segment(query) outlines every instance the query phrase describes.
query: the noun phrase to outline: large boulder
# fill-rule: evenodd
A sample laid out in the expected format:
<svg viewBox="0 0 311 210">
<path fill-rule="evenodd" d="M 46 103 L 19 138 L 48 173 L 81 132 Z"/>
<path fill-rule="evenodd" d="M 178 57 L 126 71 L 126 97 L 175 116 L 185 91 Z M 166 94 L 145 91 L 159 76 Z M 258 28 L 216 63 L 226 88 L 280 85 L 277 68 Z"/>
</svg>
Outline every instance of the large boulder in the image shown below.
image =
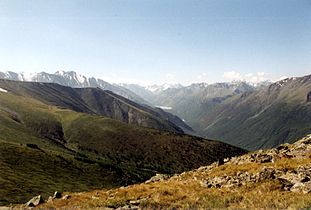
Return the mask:
<svg viewBox="0 0 311 210">
<path fill-rule="evenodd" d="M 53 196 L 53 199 L 58 199 L 62 198 L 62 193 L 57 191 L 56 190 Z"/>
<path fill-rule="evenodd" d="M 39 196 L 34 197 L 26 203 L 26 206 L 29 207 L 35 207 L 44 202 L 44 201 L 41 195 L 37 195 Z"/>
</svg>

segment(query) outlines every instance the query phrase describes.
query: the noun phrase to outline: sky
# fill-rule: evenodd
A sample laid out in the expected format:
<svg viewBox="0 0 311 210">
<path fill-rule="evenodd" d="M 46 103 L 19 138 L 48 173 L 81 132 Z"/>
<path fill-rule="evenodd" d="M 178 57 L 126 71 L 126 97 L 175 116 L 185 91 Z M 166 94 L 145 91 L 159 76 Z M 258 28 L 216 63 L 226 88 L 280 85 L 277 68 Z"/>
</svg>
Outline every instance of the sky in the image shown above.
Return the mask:
<svg viewBox="0 0 311 210">
<path fill-rule="evenodd" d="M 76 71 L 87 76 L 92 76 L 104 79 L 109 82 L 122 83 L 154 84 L 173 83 L 189 84 L 195 82 L 205 82 L 209 83 L 236 80 L 243 80 L 258 82 L 269 79 L 276 80 L 285 77 L 300 76 L 311 74 L 311 0 L 148 0 L 9 0 L 0 0 L 0 71 L 9 71 L 30 73 L 43 71 L 53 73 L 59 70 Z"/>
</svg>

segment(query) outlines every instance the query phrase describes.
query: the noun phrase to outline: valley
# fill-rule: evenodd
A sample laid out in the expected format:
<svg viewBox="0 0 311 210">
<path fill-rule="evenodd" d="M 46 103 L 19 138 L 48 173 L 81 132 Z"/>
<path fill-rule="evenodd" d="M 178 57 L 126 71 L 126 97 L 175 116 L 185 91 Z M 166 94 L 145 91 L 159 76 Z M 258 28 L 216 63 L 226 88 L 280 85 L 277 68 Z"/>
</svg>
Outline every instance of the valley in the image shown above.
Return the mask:
<svg viewBox="0 0 311 210">
<path fill-rule="evenodd" d="M 270 148 L 286 142 L 291 143 L 307 134 L 310 127 L 310 108 L 308 100 L 308 96 L 311 85 L 310 76 L 298 77 L 286 79 L 274 83 L 267 81 L 255 84 L 239 81 L 228 83 L 217 83 L 213 84 L 201 83 L 193 84 L 188 86 L 163 84 L 143 87 L 143 86 L 132 84 L 110 84 L 95 78 L 88 78 L 75 72 L 57 71 L 54 75 L 43 72 L 29 76 L 12 72 L 0 72 L 0 77 L 12 80 L 23 81 L 52 82 L 73 87 L 83 87 L 87 89 L 77 89 L 73 91 L 65 87 L 46 84 L 42 92 L 40 87 L 27 83 L 18 89 L 23 89 L 23 94 L 27 94 L 28 89 L 33 89 L 31 96 L 52 104 L 79 111 L 107 116 L 130 124 L 176 132 L 186 133 L 204 138 L 215 139 L 249 150 L 255 150 L 263 148 Z M 71 91 L 75 92 L 68 101 L 64 102 L 62 97 Z M 62 96 L 57 97 L 51 93 L 55 90 L 62 92 Z M 103 105 L 96 100 L 107 100 L 111 103 Z M 18 87 L 11 85 L 12 91 Z M 87 87 L 97 87 L 99 90 L 93 89 Z M 134 94 L 136 99 L 132 101 Z"/>
<path fill-rule="evenodd" d="M 0 93 L 0 115 L 1 169 L 0 186 L 1 205 L 26 202 L 28 198 L 35 194 L 48 195 L 54 190 L 65 191 L 82 191 L 101 188 L 110 188 L 144 181 L 157 173 L 167 173 L 171 174 L 188 170 L 210 163 L 223 158 L 245 153 L 244 150 L 216 141 L 207 140 L 183 134 L 182 130 L 164 131 L 139 126 L 119 121 L 97 113 L 84 103 L 74 99 L 77 95 L 74 89 L 52 84 L 28 83 L 0 80 L 0 87 L 6 91 Z M 99 103 L 110 104 L 111 101 L 102 99 Z M 137 116 L 143 120 L 147 115 Z M 164 130 L 168 124 L 162 124 Z"/>
<path fill-rule="evenodd" d="M 171 108 L 166 110 L 180 117 L 193 128 L 197 135 L 206 138 L 217 139 L 248 150 L 255 150 L 275 147 L 283 143 L 293 143 L 298 139 L 309 133 L 311 120 L 311 107 L 308 98 L 311 87 L 311 79 L 310 75 L 300 77 L 288 78 L 274 83 L 268 82 L 259 83 L 255 86 L 244 82 L 220 83 L 212 84 L 194 84 L 184 87 L 174 87 L 159 91 L 154 92 L 149 94 L 154 94 L 150 103 Z"/>
</svg>

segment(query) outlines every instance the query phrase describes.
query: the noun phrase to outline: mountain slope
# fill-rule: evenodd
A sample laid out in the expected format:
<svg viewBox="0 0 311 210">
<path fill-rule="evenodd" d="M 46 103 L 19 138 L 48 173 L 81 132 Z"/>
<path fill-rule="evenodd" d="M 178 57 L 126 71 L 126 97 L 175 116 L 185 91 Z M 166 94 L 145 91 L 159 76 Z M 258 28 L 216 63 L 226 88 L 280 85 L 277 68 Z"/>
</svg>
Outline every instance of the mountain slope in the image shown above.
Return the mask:
<svg viewBox="0 0 311 210">
<path fill-rule="evenodd" d="M 163 130 L 171 131 L 179 133 L 183 133 L 183 129 L 174 124 L 175 120 L 171 115 L 159 110 L 149 107 L 140 105 L 127 99 L 117 95 L 109 91 L 104 91 L 98 88 L 72 88 L 50 83 L 21 82 L 5 80 L 0 80 L 0 87 L 16 94 L 32 97 L 45 103 L 70 109 L 75 111 L 101 115 L 122 121 L 131 124 L 147 127 Z M 183 127 L 192 130 L 180 120 L 177 122 Z"/>
<path fill-rule="evenodd" d="M 37 82 L 52 83 L 56 83 L 65 86 L 73 87 L 77 88 L 90 87 L 98 87 L 104 90 L 108 90 L 113 92 L 117 94 L 141 104 L 148 104 L 148 102 L 143 99 L 133 92 L 123 87 L 111 84 L 100 79 L 94 78 L 95 77 L 88 78 L 73 71 L 58 71 L 53 74 L 51 74 L 44 72 L 37 73 L 28 75 L 23 73 L 17 73 L 8 71 L 10 72 L 0 72 L 0 79 L 6 79 L 18 81 L 30 81 Z"/>
<path fill-rule="evenodd" d="M 189 124 L 200 136 L 202 129 L 202 124 L 199 120 L 201 116 L 211 112 L 217 107 L 222 104 L 223 101 L 237 94 L 244 92 L 250 92 L 254 90 L 254 87 L 243 82 L 238 82 L 234 83 L 223 83 L 209 84 L 203 83 L 193 84 L 187 87 L 171 88 L 165 90 L 154 96 L 151 102 L 152 103 L 157 106 L 169 107 L 170 109 L 166 110 L 176 115 L 185 120 L 186 123 Z"/>
<path fill-rule="evenodd" d="M 311 161 L 310 157 L 311 147 L 311 137 L 310 135 L 291 145 L 287 144 L 274 149 L 264 151 L 262 150 L 238 157 L 227 159 L 222 162 L 216 162 L 210 165 L 201 167 L 197 169 L 170 177 L 166 175 L 157 175 L 144 183 L 110 190 L 97 190 L 80 194 L 74 193 L 70 193 L 71 198 L 67 200 L 59 199 L 55 199 L 37 207 L 42 208 L 64 208 L 69 209 L 82 208 L 112 208 L 135 209 L 139 208 L 144 209 L 309 209 L 311 206 Z"/>
<path fill-rule="evenodd" d="M 245 153 L 245 151 L 221 142 L 207 140 L 185 135 L 139 127 L 101 116 L 93 112 L 78 112 L 68 109 L 71 106 L 85 109 L 84 104 L 77 104 L 76 97 L 77 92 L 70 88 L 73 92 L 72 98 L 66 98 L 62 101 L 62 92 L 53 92 L 53 89 L 49 89 L 50 95 L 54 95 L 56 105 L 59 100 L 69 107 L 65 108 L 54 106 L 51 96 L 39 101 L 34 97 L 41 93 L 47 94 L 44 90 L 46 84 L 27 83 L 24 87 L 24 83 L 8 81 L 1 81 L 0 102 L 0 192 L 1 204 L 25 202 L 34 194 L 40 193 L 46 196 L 56 190 L 61 191 L 84 191 L 99 188 L 109 188 L 144 181 L 156 173 L 176 173 L 191 169 L 231 156 Z M 52 83 L 46 86 L 55 88 Z"/>
<path fill-rule="evenodd" d="M 121 83 L 123 84 L 119 84 L 119 86 L 123 87 L 129 90 L 130 90 L 146 100 L 150 103 L 155 102 L 154 99 L 155 101 L 154 97 L 156 97 L 166 90 L 174 88 L 177 89 L 183 88 L 183 86 L 179 84 L 171 85 L 173 84 L 154 85 L 147 86 L 145 87 L 140 85 L 134 84 L 129 84 Z M 156 105 L 158 103 L 156 103 L 152 105 Z"/>
<path fill-rule="evenodd" d="M 286 142 L 291 143 L 309 133 L 311 129 L 311 106 L 310 102 L 311 80 L 311 76 L 286 79 L 275 83 L 263 89 L 247 94 L 241 94 L 226 100 L 225 102 L 212 113 L 207 113 L 199 119 L 205 127 L 203 133 L 204 137 L 215 138 L 251 150 L 262 148 L 270 148 Z"/>
</svg>

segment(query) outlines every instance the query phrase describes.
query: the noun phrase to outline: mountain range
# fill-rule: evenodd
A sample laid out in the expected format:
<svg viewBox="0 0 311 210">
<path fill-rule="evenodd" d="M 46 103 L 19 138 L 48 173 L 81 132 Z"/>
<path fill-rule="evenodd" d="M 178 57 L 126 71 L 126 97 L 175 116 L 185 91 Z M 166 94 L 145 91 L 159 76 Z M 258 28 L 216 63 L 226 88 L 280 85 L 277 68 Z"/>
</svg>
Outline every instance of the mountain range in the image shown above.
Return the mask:
<svg viewBox="0 0 311 210">
<path fill-rule="evenodd" d="M 5 86 L 6 90 L 12 93 L 34 98 L 48 104 L 81 112 L 109 117 L 126 123 L 135 125 L 180 133 L 184 133 L 183 129 L 189 132 L 193 130 L 177 117 L 162 110 L 138 104 L 129 100 L 110 91 L 103 90 L 99 88 L 73 88 L 52 83 L 23 82 L 6 80 L 0 80 L 2 85 Z"/>
<path fill-rule="evenodd" d="M 148 100 L 155 106 L 159 106 L 181 118 L 195 130 L 196 134 L 202 137 L 216 139 L 250 150 L 275 147 L 280 144 L 285 143 L 292 143 L 307 134 L 310 130 L 311 116 L 310 97 L 311 85 L 310 76 L 289 78 L 273 83 L 268 81 L 254 85 L 245 82 L 217 83 L 213 84 L 199 83 L 181 87 L 173 87 L 158 91 L 151 92 L 146 88 L 140 87 L 140 91 L 136 92 Z M 139 87 L 132 85 L 126 85 L 128 89 L 135 91 Z"/>
<path fill-rule="evenodd" d="M 131 91 L 127 89 L 117 85 L 113 85 L 101 79 L 96 78 L 92 77 L 89 78 L 76 72 L 72 71 L 57 71 L 53 74 L 43 72 L 31 74 L 21 73 L 17 73 L 10 71 L 5 72 L 0 72 L 0 79 L 5 79 L 19 81 L 31 81 L 36 82 L 55 83 L 66 86 L 75 87 L 98 87 L 104 90 L 109 90 L 117 94 L 136 102 L 143 104 L 149 103 L 136 94 Z"/>
<path fill-rule="evenodd" d="M 200 124 L 197 119 L 200 115 L 213 111 L 213 108 L 227 98 L 239 93 L 252 91 L 256 88 L 244 82 L 237 82 L 235 83 L 221 83 L 211 84 L 201 83 L 193 84 L 189 86 L 181 87 L 175 87 L 169 88 L 161 92 L 156 93 L 149 99 L 151 103 L 155 105 L 155 106 L 164 107 L 169 111 L 177 115 L 183 119 L 197 131 L 200 131 Z"/>
<path fill-rule="evenodd" d="M 171 85 L 144 87 L 138 85 L 118 84 L 110 84 L 98 79 L 85 77 L 73 72 L 59 72 L 54 74 L 40 73 L 29 76 L 12 72 L 0 73 L 0 97 L 0 189 L 0 205 L 25 202 L 35 194 L 49 195 L 55 191 L 87 191 L 100 188 L 108 189 L 145 181 L 157 173 L 174 174 L 194 169 L 218 161 L 221 165 L 227 157 L 238 156 L 252 150 L 267 148 L 274 148 L 283 143 L 292 143 L 309 133 L 311 128 L 311 75 L 302 77 L 289 78 L 273 83 L 266 82 L 256 86 L 245 82 L 217 83 L 213 84 L 199 83 L 187 86 Z"/>
<path fill-rule="evenodd" d="M 174 124 L 186 133 L 199 136 L 205 138 L 210 138 L 220 140 L 248 150 L 254 150 L 264 148 L 270 148 L 286 142 L 291 143 L 308 133 L 310 120 L 309 99 L 310 85 L 309 76 L 290 78 L 276 82 L 265 81 L 257 84 L 251 84 L 247 82 L 239 81 L 209 84 L 205 83 L 197 83 L 186 86 L 165 84 L 148 86 L 144 87 L 136 84 L 110 84 L 99 79 L 85 77 L 75 72 L 69 72 L 59 71 L 54 74 L 49 74 L 43 72 L 29 76 L 12 72 L 0 73 L 0 77 L 13 80 L 25 81 L 51 82 L 73 87 L 99 87 L 100 89 L 112 91 L 105 93 L 119 100 L 126 101 L 127 104 L 135 103 L 135 107 L 157 116 L 157 118 Z M 97 96 L 92 99 L 94 106 Z M 107 115 L 111 117 L 116 114 Z M 173 130 L 166 127 L 166 130 Z M 122 99 L 117 95 L 123 96 Z"/>
<path fill-rule="evenodd" d="M 215 110 L 204 115 L 199 119 L 205 127 L 202 131 L 203 136 L 207 137 L 220 139 L 225 142 L 229 142 L 233 144 L 250 150 L 254 150 L 264 148 L 271 148 L 283 143 L 292 143 L 310 132 L 311 126 L 311 105 L 310 101 L 311 81 L 311 75 L 302 77 L 288 78 L 272 84 L 262 89 L 251 92 L 239 94 L 226 100 Z"/>
</svg>

